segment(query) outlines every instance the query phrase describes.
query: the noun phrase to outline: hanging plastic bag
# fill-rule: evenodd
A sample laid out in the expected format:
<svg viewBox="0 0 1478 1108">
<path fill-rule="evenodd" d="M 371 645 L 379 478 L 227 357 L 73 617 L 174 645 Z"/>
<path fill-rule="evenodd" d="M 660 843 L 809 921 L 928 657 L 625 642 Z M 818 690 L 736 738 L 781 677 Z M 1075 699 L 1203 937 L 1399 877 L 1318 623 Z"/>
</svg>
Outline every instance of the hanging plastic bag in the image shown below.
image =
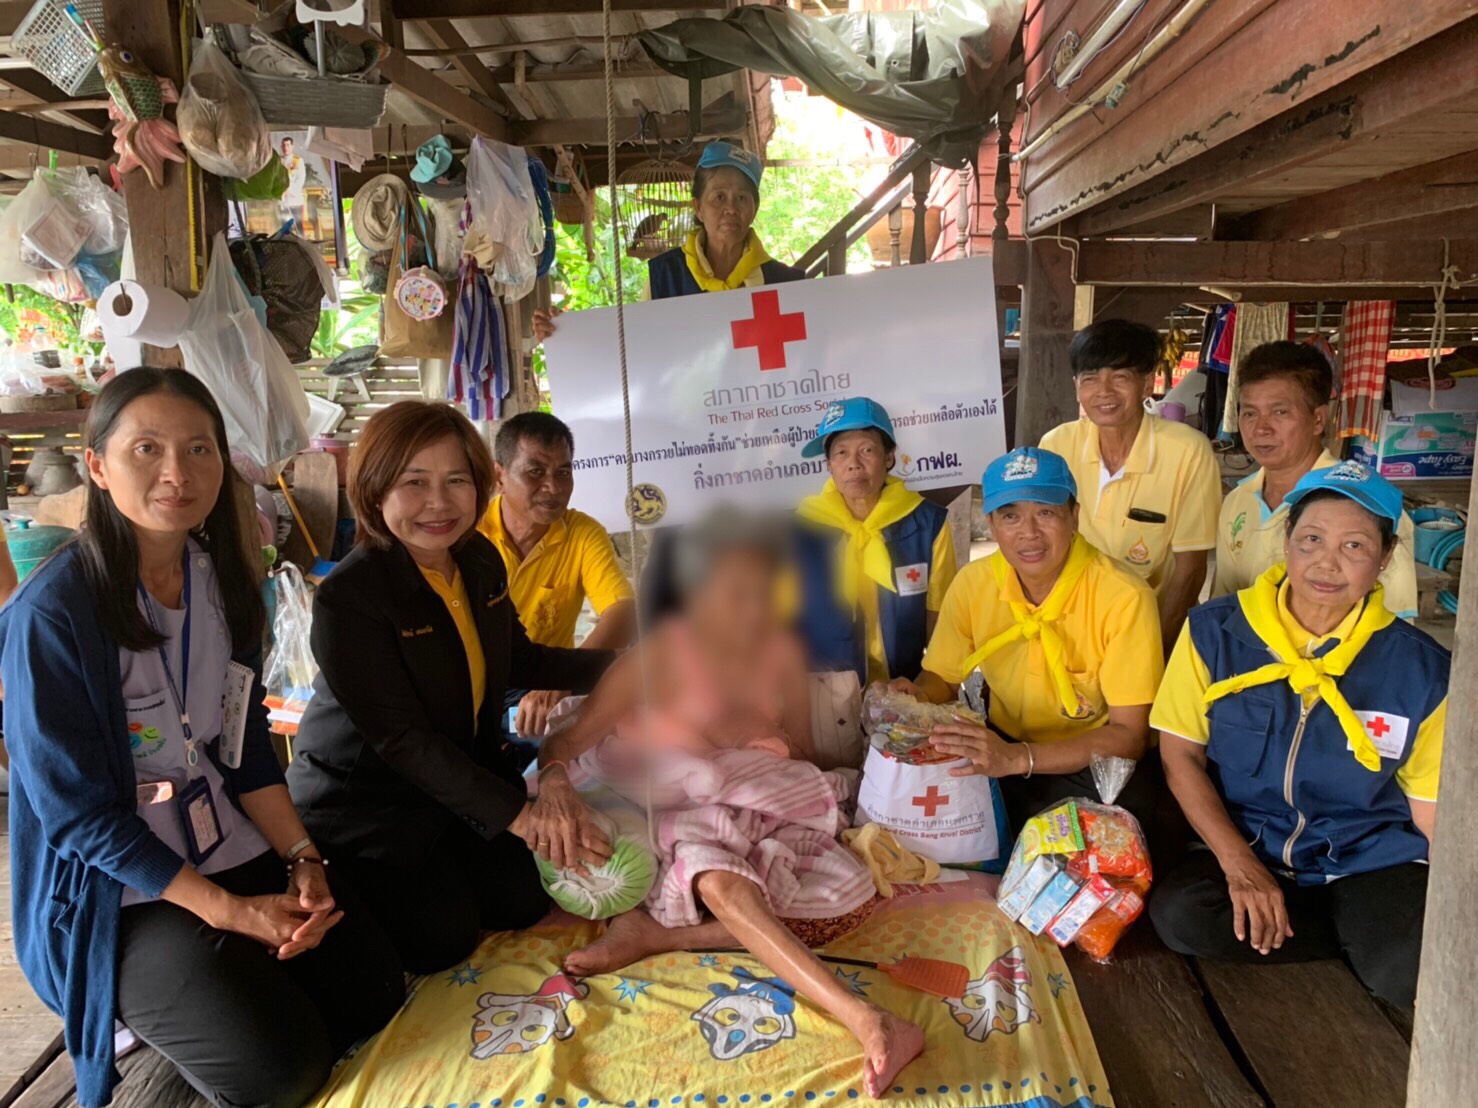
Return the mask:
<svg viewBox="0 0 1478 1108">
<path fill-rule="evenodd" d="M 274 614 L 272 621 L 272 647 L 265 661 L 263 681 L 273 730 L 289 734 L 295 733 L 296 725 L 313 694 L 313 683 L 319 669 L 311 649 L 312 606 L 311 593 L 298 567 L 290 563 L 285 563 L 269 577 L 270 607 Z"/>
<path fill-rule="evenodd" d="M 209 41 L 195 42 L 190 72 L 176 110 L 181 142 L 192 157 L 205 171 L 226 178 L 249 179 L 261 170 L 274 155 L 270 135 L 254 94 L 222 51 Z"/>
<path fill-rule="evenodd" d="M 510 299 L 520 299 L 533 288 L 545 242 L 545 228 L 530 175 L 526 151 L 479 135 L 473 141 L 467 160 L 468 174 L 468 198 L 473 209 L 466 250 L 472 252 L 475 238 L 483 238 L 499 249 L 488 277 L 496 284 L 495 292 Z"/>
<path fill-rule="evenodd" d="M 81 247 L 81 253 L 94 256 L 121 253 L 127 235 L 128 223 L 126 203 L 123 197 L 84 167 L 38 170 L 37 177 L 42 181 L 53 198 L 86 224 L 87 236 Z"/>
<path fill-rule="evenodd" d="M 1154 876 L 1147 844 L 1139 823 L 1130 812 L 1113 804 L 1137 765 L 1130 759 L 1094 755 L 1090 766 L 1099 794 L 1107 804 L 1079 797 L 1059 802 L 1028 820 L 1019 835 L 998 892 L 997 905 L 1009 917 L 1022 923 L 1034 934 L 1046 933 L 1063 947 L 1072 942 L 1095 960 L 1106 961 L 1121 935 L 1142 911 Z"/>
<path fill-rule="evenodd" d="M 271 483 L 291 456 L 308 445 L 308 402 L 297 374 L 275 339 L 261 326 L 236 276 L 224 232 L 215 235 L 204 287 L 192 304 L 179 344 L 187 369 L 206 383 L 222 409 L 232 450 L 232 459 L 242 477 L 254 484 Z"/>
</svg>

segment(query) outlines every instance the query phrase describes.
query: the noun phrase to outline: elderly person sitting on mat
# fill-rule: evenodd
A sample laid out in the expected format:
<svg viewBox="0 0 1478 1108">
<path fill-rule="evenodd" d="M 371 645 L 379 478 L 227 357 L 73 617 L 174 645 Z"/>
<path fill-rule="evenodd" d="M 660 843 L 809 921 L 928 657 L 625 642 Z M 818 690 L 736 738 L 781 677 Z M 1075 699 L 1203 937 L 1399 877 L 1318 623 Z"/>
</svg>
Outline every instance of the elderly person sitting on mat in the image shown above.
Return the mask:
<svg viewBox="0 0 1478 1108">
<path fill-rule="evenodd" d="M 601 939 L 567 958 L 565 968 L 578 976 L 609 972 L 658 952 L 741 945 L 853 1032 L 864 1051 L 864 1085 L 876 1097 L 924 1047 L 921 1029 L 853 993 L 809 950 L 858 928 L 877 899 L 870 873 L 835 837 L 847 822 L 839 804 L 850 795 L 847 779 L 811 765 L 809 683 L 803 646 L 781 624 L 775 602 L 783 532 L 730 512 L 712 516 L 683 536 L 676 561 L 685 610 L 654 629 L 639 649 L 620 658 L 596 687 L 574 723 L 541 745 L 539 791 L 564 807 L 582 806 L 569 775 L 597 777 L 631 799 L 653 803 L 653 840 L 661 845 L 657 882 L 645 906 L 615 918 Z M 555 841 L 548 854 L 555 866 L 574 862 L 574 844 Z"/>
</svg>

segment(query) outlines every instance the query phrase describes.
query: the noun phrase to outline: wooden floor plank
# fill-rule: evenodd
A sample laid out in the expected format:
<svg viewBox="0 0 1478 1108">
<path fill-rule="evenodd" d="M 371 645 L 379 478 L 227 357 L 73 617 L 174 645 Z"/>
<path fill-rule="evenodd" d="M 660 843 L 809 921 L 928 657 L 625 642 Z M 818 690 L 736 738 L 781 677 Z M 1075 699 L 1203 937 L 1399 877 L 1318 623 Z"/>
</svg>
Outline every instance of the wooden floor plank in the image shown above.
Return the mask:
<svg viewBox="0 0 1478 1108">
<path fill-rule="evenodd" d="M 1197 969 L 1260 1084 L 1278 1108 L 1320 1108 L 1333 1104 L 1361 1104 L 1397 1108 L 1404 1103 L 1409 1047 L 1386 1016 L 1342 961 L 1324 961 L 1278 966 L 1198 962 Z"/>
<path fill-rule="evenodd" d="M 27 1087 L 17 1100 L 13 1102 L 11 1108 L 59 1108 L 63 1105 L 75 1103 L 75 1074 L 70 1058 L 63 1052 L 47 1068 L 37 1080 Z"/>
<path fill-rule="evenodd" d="M 1183 958 L 1165 948 L 1143 920 L 1122 939 L 1112 964 L 1099 965 L 1072 947 L 1065 953 L 1102 1061 L 1116 1108 L 1264 1108 L 1266 1102 L 1245 1078 L 1221 1038 L 1206 1009 L 1201 987 Z"/>
</svg>

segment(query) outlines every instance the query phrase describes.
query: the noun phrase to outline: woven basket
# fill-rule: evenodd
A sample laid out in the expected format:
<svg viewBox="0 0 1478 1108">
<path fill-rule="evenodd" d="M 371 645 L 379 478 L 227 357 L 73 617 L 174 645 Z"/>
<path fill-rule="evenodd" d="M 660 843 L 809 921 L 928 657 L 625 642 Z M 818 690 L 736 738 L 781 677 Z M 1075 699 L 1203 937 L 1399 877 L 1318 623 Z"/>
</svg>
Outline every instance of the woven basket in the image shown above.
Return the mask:
<svg viewBox="0 0 1478 1108">
<path fill-rule="evenodd" d="M 271 125 L 298 127 L 312 126 L 363 129 L 375 127 L 384 115 L 389 85 L 324 78 L 300 78 L 263 75 L 242 70 L 241 74 L 255 94 L 265 121 Z"/>
</svg>

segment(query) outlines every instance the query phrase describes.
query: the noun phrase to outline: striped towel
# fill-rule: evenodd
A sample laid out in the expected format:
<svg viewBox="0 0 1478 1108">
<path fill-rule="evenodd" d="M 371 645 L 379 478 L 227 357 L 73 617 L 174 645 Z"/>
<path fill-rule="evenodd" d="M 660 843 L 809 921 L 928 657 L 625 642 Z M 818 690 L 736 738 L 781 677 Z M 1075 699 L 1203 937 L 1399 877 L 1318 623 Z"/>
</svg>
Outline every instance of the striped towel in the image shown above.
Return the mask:
<svg viewBox="0 0 1478 1108">
<path fill-rule="evenodd" d="M 1359 435 L 1373 438 L 1378 436 L 1386 381 L 1386 369 L 1396 302 L 1387 301 L 1352 301 L 1345 306 L 1340 344 L 1341 366 L 1340 414 L 1338 434 L 1341 439 Z"/>
<path fill-rule="evenodd" d="M 500 417 L 503 398 L 506 394 L 501 318 L 498 305 L 485 275 L 471 257 L 464 255 L 461 260 L 451 367 L 448 377 L 447 399 L 465 406 L 468 417 L 475 420 L 494 420 Z"/>
<path fill-rule="evenodd" d="M 666 927 L 696 925 L 705 914 L 694 893 L 694 882 L 703 871 L 721 870 L 747 877 L 760 887 L 778 918 L 829 919 L 855 911 L 876 893 L 869 871 L 836 837 L 848 822 L 841 806 L 853 798 L 855 776 L 754 750 L 726 750 L 704 758 L 665 750 L 652 764 L 653 832 L 659 855 L 658 877 L 646 906 L 655 919 Z M 610 739 L 580 757 L 579 768 L 639 804 L 644 801 L 646 782 L 635 761 L 623 756 L 622 743 Z"/>
</svg>

